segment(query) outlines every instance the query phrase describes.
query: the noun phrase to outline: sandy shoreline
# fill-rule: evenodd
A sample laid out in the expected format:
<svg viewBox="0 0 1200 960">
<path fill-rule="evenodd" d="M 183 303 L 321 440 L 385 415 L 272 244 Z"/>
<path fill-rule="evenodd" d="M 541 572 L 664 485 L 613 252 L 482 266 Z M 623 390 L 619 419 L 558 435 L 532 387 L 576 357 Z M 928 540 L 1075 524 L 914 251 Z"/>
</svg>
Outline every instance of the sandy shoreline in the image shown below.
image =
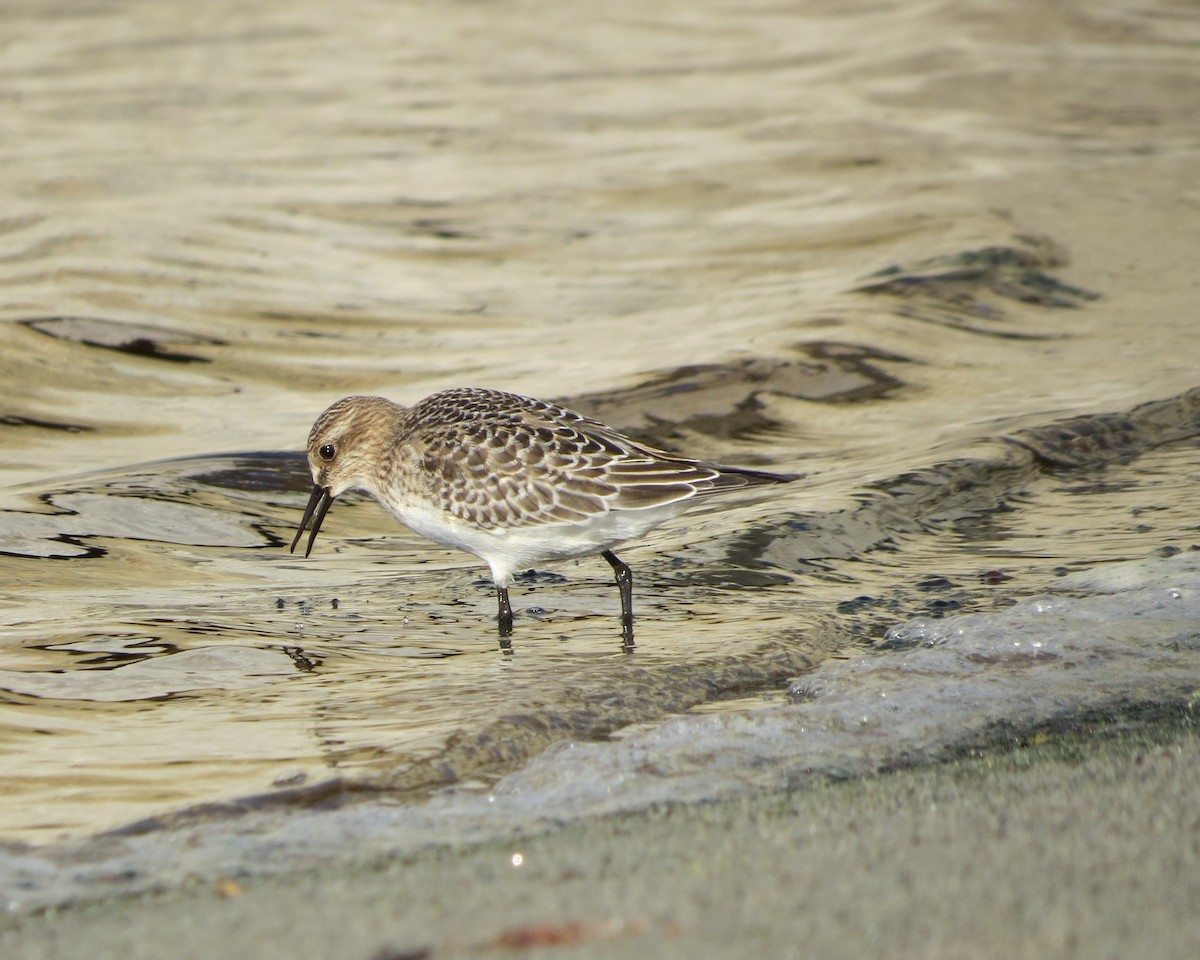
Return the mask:
<svg viewBox="0 0 1200 960">
<path fill-rule="evenodd" d="M 585 821 L 542 836 L 432 852 L 411 859 L 238 883 L 192 884 L 165 894 L 118 899 L 6 921 L 0 933 L 0 954 L 11 959 L 92 956 L 158 957 L 168 943 L 173 957 L 420 957 L 494 955 L 538 947 L 538 955 L 699 957 L 756 956 L 899 957 L 1194 956 L 1200 925 L 1192 908 L 1200 894 L 1200 815 L 1193 801 L 1200 750 L 1193 717 L 1131 729 L 1074 735 L 925 768 L 750 799 Z"/>
</svg>

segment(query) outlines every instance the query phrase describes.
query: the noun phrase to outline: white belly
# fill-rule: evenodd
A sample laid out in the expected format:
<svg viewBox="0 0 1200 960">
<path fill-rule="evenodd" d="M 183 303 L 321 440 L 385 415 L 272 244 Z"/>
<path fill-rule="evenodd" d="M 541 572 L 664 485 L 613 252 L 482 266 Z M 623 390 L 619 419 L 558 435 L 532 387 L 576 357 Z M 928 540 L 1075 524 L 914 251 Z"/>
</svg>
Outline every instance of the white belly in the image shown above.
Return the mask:
<svg viewBox="0 0 1200 960">
<path fill-rule="evenodd" d="M 514 572 L 544 562 L 598 554 L 626 540 L 638 537 L 686 509 L 688 502 L 683 501 L 663 506 L 640 510 L 611 511 L 577 523 L 565 523 L 483 530 L 460 520 L 449 513 L 421 505 L 385 505 L 395 517 L 415 532 L 435 542 L 467 551 L 487 561 L 497 586 L 508 586 Z"/>
</svg>

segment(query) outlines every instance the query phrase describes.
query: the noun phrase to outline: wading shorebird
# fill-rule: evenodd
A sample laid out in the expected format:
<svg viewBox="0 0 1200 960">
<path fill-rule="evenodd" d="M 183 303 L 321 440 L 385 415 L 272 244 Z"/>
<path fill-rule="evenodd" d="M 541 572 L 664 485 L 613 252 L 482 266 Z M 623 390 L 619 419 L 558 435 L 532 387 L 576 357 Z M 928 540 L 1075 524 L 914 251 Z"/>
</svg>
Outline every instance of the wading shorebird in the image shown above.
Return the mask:
<svg viewBox="0 0 1200 960">
<path fill-rule="evenodd" d="M 489 564 L 499 603 L 498 621 L 501 638 L 511 636 L 513 616 L 508 593 L 515 572 L 543 562 L 600 554 L 611 565 L 620 591 L 622 635 L 626 647 L 633 644 L 632 573 L 611 548 L 639 536 L 710 496 L 793 480 L 797 477 L 719 465 L 683 457 L 635 442 L 602 423 L 555 404 L 495 390 L 460 387 L 436 393 L 408 408 L 376 396 L 350 396 L 337 401 L 321 414 L 309 433 L 307 455 L 315 485 L 290 550 L 312 521 L 305 556 L 309 555 L 332 500 L 350 489 L 367 492 L 404 525 L 432 541 L 471 552 Z"/>
</svg>

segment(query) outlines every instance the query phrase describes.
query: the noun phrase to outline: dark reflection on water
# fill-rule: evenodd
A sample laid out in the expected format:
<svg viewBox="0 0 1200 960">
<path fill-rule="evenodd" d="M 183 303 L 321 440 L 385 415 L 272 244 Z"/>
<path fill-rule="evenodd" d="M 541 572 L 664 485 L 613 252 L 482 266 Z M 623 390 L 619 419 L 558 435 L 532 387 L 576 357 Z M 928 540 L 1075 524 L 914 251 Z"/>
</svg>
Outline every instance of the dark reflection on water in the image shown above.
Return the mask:
<svg viewBox="0 0 1200 960">
<path fill-rule="evenodd" d="M 229 455 L 202 472 L 189 472 L 189 476 L 197 483 L 221 489 L 260 492 L 308 493 L 313 482 L 304 453 L 263 452 Z M 202 465 L 211 459 L 203 458 Z"/>
<path fill-rule="evenodd" d="M 653 373 L 640 383 L 620 390 L 562 398 L 562 402 L 627 432 L 645 442 L 668 446 L 691 432 L 723 439 L 761 440 L 771 438 L 783 425 L 769 413 L 768 398 L 775 395 L 825 403 L 848 403 L 884 399 L 904 384 L 892 371 L 897 365 L 911 362 L 908 358 L 856 344 L 820 341 L 796 344 L 789 352 L 795 356 L 749 358 L 729 363 L 691 365 Z"/>
<path fill-rule="evenodd" d="M 146 465 L 124 476 L 103 475 L 94 482 L 78 481 L 63 489 L 39 494 L 37 500 L 54 512 L 0 509 L 0 553 L 16 557 L 93 559 L 107 555 L 107 548 L 89 541 L 97 539 L 136 539 L 195 546 L 277 547 L 285 541 L 274 531 L 275 517 L 251 505 L 251 499 L 207 498 L 198 494 L 197 485 L 220 491 L 289 494 L 306 490 L 311 484 L 305 459 L 301 454 L 268 452 L 197 458 Z M 263 506 L 290 505 L 291 499 L 265 499 Z"/>
<path fill-rule="evenodd" d="M 83 433 L 90 432 L 95 429 L 88 425 L 51 420 L 14 414 L 0 415 L 0 426 L 32 428 L 70 433 Z"/>
<path fill-rule="evenodd" d="M 1098 298 L 1100 294 L 1067 284 L 1046 273 L 1046 269 L 1065 266 L 1067 259 L 1066 250 L 1047 237 L 1025 237 L 1025 247 L 995 246 L 931 258 L 910 266 L 894 265 L 872 275 L 870 282 L 857 288 L 861 293 L 891 296 L 899 301 L 896 308 L 899 315 L 997 338 L 1035 340 L 1061 337 L 1061 333 L 1013 329 L 1003 323 L 1008 317 L 1002 305 L 1005 300 L 1058 309 L 1073 309 Z M 980 327 L 976 321 L 991 321 L 994 325 Z"/>
<path fill-rule="evenodd" d="M 111 350 L 136 356 L 178 363 L 210 363 L 209 358 L 182 352 L 175 348 L 179 346 L 219 345 L 223 342 L 214 338 L 201 337 L 151 325 L 123 323 L 102 318 L 80 317 L 52 317 L 20 321 L 22 325 L 41 334 L 95 348 Z"/>
</svg>

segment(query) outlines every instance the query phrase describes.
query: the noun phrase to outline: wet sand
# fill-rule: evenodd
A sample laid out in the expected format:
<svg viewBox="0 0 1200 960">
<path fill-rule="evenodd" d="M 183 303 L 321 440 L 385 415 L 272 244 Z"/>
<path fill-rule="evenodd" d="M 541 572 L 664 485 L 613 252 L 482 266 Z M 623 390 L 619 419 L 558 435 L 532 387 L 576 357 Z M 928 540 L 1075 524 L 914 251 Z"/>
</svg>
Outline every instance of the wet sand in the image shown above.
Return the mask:
<svg viewBox="0 0 1200 960">
<path fill-rule="evenodd" d="M 1200 748 L 1193 715 L 1185 710 L 1173 720 L 1142 726 L 1087 726 L 1068 738 L 1047 737 L 925 768 L 730 802 L 585 821 L 538 836 L 429 852 L 416 858 L 246 882 L 193 883 L 165 894 L 119 899 L 2 923 L 0 954 L 12 960 L 90 956 L 209 958 L 398 958 L 513 955 L 592 957 L 905 957 L 946 958 L 1194 957 L 1200 937 L 1200 811 L 1194 803 Z"/>
</svg>

